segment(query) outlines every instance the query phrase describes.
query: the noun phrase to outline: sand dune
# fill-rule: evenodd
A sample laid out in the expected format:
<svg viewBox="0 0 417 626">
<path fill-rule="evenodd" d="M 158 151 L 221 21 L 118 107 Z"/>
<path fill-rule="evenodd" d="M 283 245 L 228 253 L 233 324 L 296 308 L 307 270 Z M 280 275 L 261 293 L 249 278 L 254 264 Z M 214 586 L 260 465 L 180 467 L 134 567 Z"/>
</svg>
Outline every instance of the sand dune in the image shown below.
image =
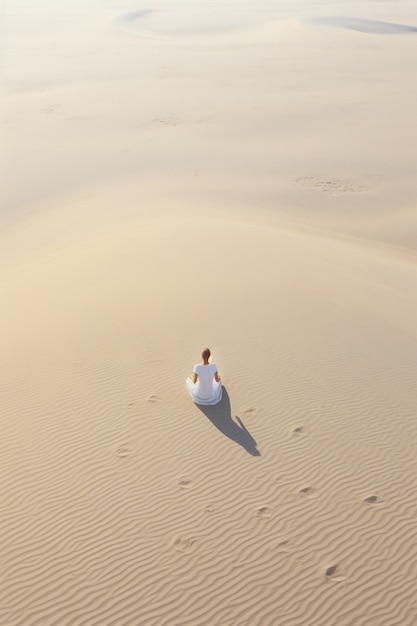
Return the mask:
<svg viewBox="0 0 417 626">
<path fill-rule="evenodd" d="M 151 11 L 128 3 L 121 18 L 111 3 L 53 5 L 43 0 L 30 18 L 19 5 L 8 6 L 8 46 L 3 130 L 7 161 L 0 232 L 1 450 L 2 482 L 0 620 L 1 626 L 301 626 L 415 626 L 417 479 L 417 388 L 415 382 L 417 343 L 416 185 L 414 37 L 373 37 L 381 23 L 412 23 L 408 3 L 356 4 L 360 37 L 345 18 L 328 18 L 325 4 L 308 7 L 321 23 L 345 28 L 345 33 L 304 23 L 305 2 L 228 6 L 224 21 L 219 7 L 198 11 L 195 4 L 158 2 Z M 204 345 L 210 345 L 224 384 L 223 402 L 214 407 L 196 407 L 183 384 Z"/>
<path fill-rule="evenodd" d="M 304 18 L 304 22 L 313 24 L 324 25 L 353 30 L 365 33 L 376 34 L 404 34 L 417 33 L 417 27 L 413 26 L 375 20 L 351 17 L 322 16 L 318 17 Z"/>
<path fill-rule="evenodd" d="M 10 329 L 1 342 L 10 358 L 2 376 L 2 404 L 7 417 L 1 461 L 10 481 L 3 491 L 4 585 L 3 624 L 81 623 L 104 624 L 139 622 L 150 624 L 274 623 L 281 614 L 289 624 L 339 623 L 341 612 L 345 623 L 369 624 L 364 604 L 376 623 L 411 622 L 414 581 L 415 453 L 415 325 L 412 317 L 417 283 L 416 267 L 388 254 L 341 245 L 306 234 L 226 221 L 166 219 L 128 222 L 107 234 L 45 252 L 10 271 L 2 285 L 9 308 L 2 313 L 2 328 Z M 191 403 L 182 383 L 198 347 L 206 337 L 213 348 L 227 391 L 221 405 L 201 411 Z M 216 259 L 197 257 L 204 237 L 212 242 Z M 24 292 L 31 305 L 29 318 L 14 293 Z M 200 258 L 197 276 L 190 259 Z M 36 353 L 36 370 L 26 367 Z M 59 277 L 59 292 L 50 288 Z M 36 222 L 27 230 L 36 236 Z"/>
<path fill-rule="evenodd" d="M 187 40 L 192 37 L 193 42 L 207 43 L 207 38 L 215 37 L 217 42 L 219 37 L 223 37 L 224 43 L 236 42 L 236 38 L 231 37 L 235 32 L 240 33 L 240 44 L 251 43 L 250 35 L 251 31 L 257 32 L 259 41 L 264 40 L 273 31 L 278 39 L 283 28 L 291 29 L 294 18 L 277 19 L 277 15 L 269 11 L 236 10 L 231 7 L 216 11 L 213 7 L 205 11 L 198 6 L 193 10 L 188 9 L 182 10 L 169 9 L 160 11 L 148 9 L 132 11 L 119 16 L 115 21 L 116 25 L 126 33 L 139 36 L 167 37 Z M 319 15 L 299 18 L 299 23 L 347 29 L 369 34 L 386 35 L 403 35 L 417 33 L 417 26 L 359 17 Z"/>
<path fill-rule="evenodd" d="M 269 22 L 263 11 L 245 10 L 237 10 L 233 6 L 217 8 L 211 6 L 205 9 L 201 5 L 193 8 L 177 9 L 170 7 L 164 10 L 139 10 L 126 13 L 118 17 L 115 22 L 118 28 L 131 35 L 172 39 L 186 42 L 190 40 L 194 43 L 207 44 L 213 36 L 217 41 L 221 40 L 225 43 L 236 42 L 236 32 L 241 43 L 245 44 L 251 32 Z"/>
</svg>

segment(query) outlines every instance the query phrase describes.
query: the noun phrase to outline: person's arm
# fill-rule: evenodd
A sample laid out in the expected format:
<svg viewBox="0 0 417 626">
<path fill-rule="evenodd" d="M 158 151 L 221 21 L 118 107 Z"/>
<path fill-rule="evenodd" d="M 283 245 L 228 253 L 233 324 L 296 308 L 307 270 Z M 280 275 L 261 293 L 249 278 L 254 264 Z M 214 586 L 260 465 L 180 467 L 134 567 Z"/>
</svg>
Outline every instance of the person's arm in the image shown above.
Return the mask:
<svg viewBox="0 0 417 626">
<path fill-rule="evenodd" d="M 216 371 L 214 375 L 214 377 L 216 382 L 220 382 L 220 379 L 218 371 Z"/>
<path fill-rule="evenodd" d="M 198 378 L 198 374 L 195 372 L 193 372 L 193 376 L 192 378 L 194 385 L 197 382 Z"/>
</svg>

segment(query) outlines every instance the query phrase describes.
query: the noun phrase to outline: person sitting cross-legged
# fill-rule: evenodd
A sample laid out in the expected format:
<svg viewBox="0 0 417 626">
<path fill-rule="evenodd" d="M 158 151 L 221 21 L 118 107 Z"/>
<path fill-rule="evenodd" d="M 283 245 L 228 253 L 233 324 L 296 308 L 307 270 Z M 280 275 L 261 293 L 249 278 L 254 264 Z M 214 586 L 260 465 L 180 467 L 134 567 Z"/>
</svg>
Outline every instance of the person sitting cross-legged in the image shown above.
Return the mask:
<svg viewBox="0 0 417 626">
<path fill-rule="evenodd" d="M 189 393 L 195 403 L 203 405 L 215 405 L 222 399 L 222 383 L 218 372 L 217 365 L 213 363 L 209 363 L 211 353 L 209 349 L 205 348 L 202 353 L 203 362 L 194 366 L 193 375 L 186 380 L 186 386 Z"/>
</svg>

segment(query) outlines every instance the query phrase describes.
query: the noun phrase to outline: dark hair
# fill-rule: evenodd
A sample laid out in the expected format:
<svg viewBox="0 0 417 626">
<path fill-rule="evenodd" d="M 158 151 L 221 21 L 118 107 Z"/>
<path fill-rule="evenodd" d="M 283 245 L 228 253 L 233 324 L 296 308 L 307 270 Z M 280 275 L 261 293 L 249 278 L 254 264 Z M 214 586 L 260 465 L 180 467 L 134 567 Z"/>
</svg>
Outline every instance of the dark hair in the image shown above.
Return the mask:
<svg viewBox="0 0 417 626">
<path fill-rule="evenodd" d="M 205 348 L 202 352 L 202 356 L 203 360 L 208 360 L 210 358 L 211 354 L 210 350 L 209 348 Z"/>
</svg>

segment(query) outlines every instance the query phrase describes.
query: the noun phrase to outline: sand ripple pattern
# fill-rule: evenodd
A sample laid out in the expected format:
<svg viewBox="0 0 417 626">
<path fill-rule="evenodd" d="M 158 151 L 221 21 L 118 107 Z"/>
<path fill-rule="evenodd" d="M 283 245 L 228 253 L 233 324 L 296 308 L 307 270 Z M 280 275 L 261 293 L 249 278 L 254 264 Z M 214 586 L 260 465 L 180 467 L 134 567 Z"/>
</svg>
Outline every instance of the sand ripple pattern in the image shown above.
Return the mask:
<svg viewBox="0 0 417 626">
<path fill-rule="evenodd" d="M 174 306 L 179 319 L 186 319 L 188 308 L 175 290 L 171 299 L 156 301 L 146 319 L 142 292 L 138 293 L 136 268 L 151 264 L 145 255 L 146 224 L 135 238 L 128 232 L 119 250 L 126 287 L 105 322 L 100 304 L 84 312 L 81 343 L 62 333 L 59 358 L 44 346 L 51 329 L 42 327 L 36 352 L 40 360 L 28 372 L 26 347 L 1 367 L 0 394 L 3 417 L 0 462 L 2 473 L 0 623 L 4 626 L 206 626 L 211 625 L 284 626 L 413 626 L 415 622 L 417 483 L 417 438 L 414 328 L 397 330 L 395 313 L 417 287 L 416 268 L 387 257 L 303 235 L 225 224 L 216 240 L 216 253 L 246 261 L 237 247 L 261 237 L 253 281 L 239 278 L 234 267 L 225 265 L 227 293 L 222 295 L 225 309 L 217 340 L 226 393 L 219 408 L 204 412 L 190 402 L 183 383 L 195 344 L 184 333 L 173 376 L 172 360 L 165 347 L 172 332 L 153 318 Z M 220 230 L 206 221 L 184 238 L 182 225 L 157 223 L 162 247 L 191 245 L 205 236 L 213 239 Z M 94 263 L 84 269 L 89 287 L 108 293 L 113 257 L 105 265 Z M 261 272 L 265 258 L 278 268 L 274 283 Z M 399 291 L 395 303 L 375 279 L 377 275 L 388 289 L 390 277 Z M 254 326 L 249 300 L 262 311 L 262 327 Z M 163 272 L 179 272 L 174 252 Z M 169 298 L 162 288 L 162 273 L 152 297 Z M 308 260 L 301 269 L 290 261 L 297 254 Z M 105 270 L 107 279 L 101 288 L 96 273 Z M 68 282 L 76 298 L 79 282 Z M 149 332 L 151 317 L 158 331 Z"/>
</svg>

